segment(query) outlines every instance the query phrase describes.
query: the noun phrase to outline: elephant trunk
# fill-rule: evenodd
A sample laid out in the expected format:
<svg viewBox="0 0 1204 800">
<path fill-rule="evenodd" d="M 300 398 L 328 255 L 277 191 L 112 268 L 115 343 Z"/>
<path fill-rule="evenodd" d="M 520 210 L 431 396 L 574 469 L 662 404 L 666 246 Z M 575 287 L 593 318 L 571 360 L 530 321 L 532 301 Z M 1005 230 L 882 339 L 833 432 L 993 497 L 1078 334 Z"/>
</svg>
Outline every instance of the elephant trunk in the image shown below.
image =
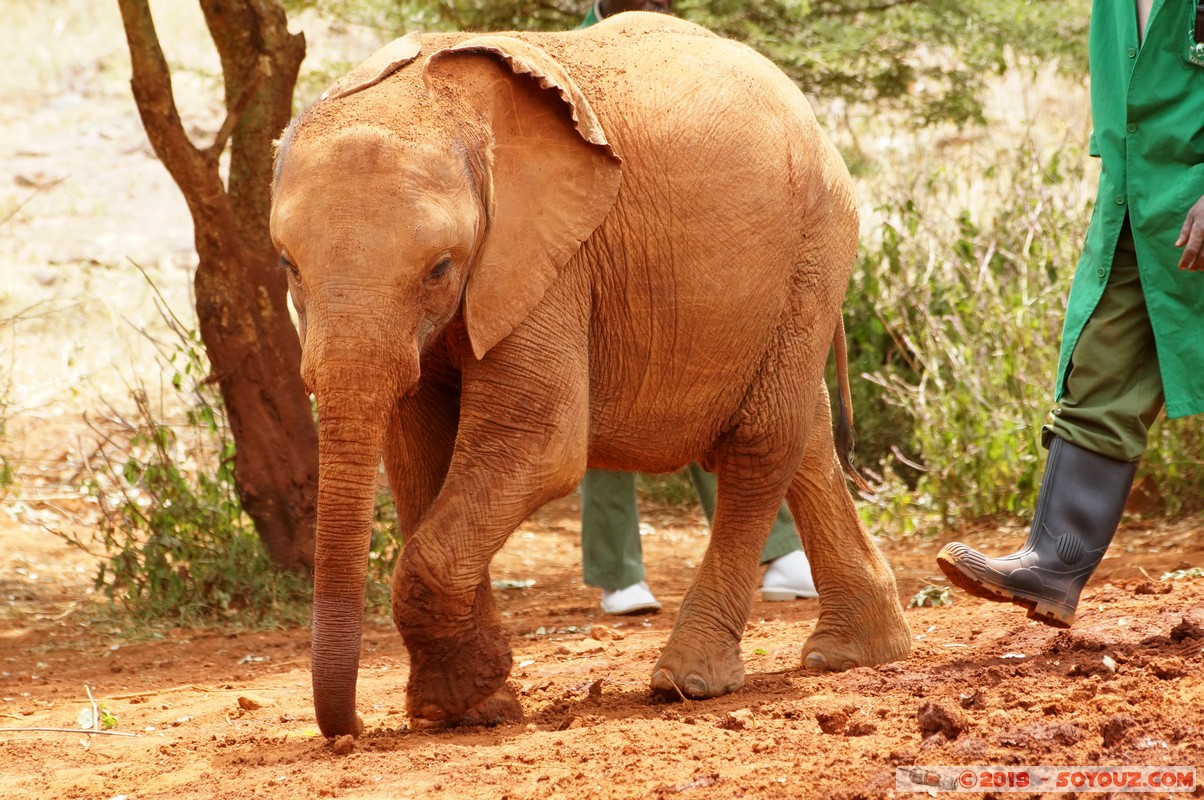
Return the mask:
<svg viewBox="0 0 1204 800">
<path fill-rule="evenodd" d="M 319 431 L 319 476 L 311 652 L 314 700 L 318 726 L 326 737 L 361 733 L 362 723 L 355 711 L 356 684 L 360 653 L 368 558 L 377 481 L 390 402 L 398 396 L 401 372 L 375 359 L 362 347 L 348 359 L 322 348 L 321 362 L 346 364 L 345 369 L 322 369 L 323 379 L 308 382 L 318 397 Z"/>
</svg>

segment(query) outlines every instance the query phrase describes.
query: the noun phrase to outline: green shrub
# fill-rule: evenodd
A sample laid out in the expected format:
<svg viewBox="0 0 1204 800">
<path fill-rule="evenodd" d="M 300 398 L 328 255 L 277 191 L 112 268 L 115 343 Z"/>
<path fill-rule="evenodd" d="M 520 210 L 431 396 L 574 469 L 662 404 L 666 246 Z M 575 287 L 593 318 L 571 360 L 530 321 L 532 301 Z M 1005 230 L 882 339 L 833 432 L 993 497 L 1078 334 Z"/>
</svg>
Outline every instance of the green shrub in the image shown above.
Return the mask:
<svg viewBox="0 0 1204 800">
<path fill-rule="evenodd" d="M 1161 503 L 1161 511 L 1172 514 L 1192 513 L 1204 510 L 1204 418 L 1196 416 L 1174 420 L 1160 417 L 1151 431 L 1149 447 L 1139 468 L 1139 475 L 1148 479 L 1154 491 L 1155 500 Z"/>
<path fill-rule="evenodd" d="M 1043 152 L 1031 138 L 1022 140 L 984 170 L 969 163 L 945 164 L 898 176 L 885 190 L 877 226 L 865 237 L 845 308 L 852 374 L 867 378 L 853 383 L 860 453 L 883 485 L 873 505 L 862 508 L 871 526 L 903 532 L 982 517 L 1030 517 L 1045 461 L 1040 432 L 1051 406 L 1066 298 L 1089 218 L 1090 204 L 1082 201 L 1087 158 L 1078 150 L 1063 145 Z M 1200 469 L 1204 432 L 1198 419 L 1156 424 L 1142 469 L 1167 513 L 1198 509 L 1204 496 L 1204 470 Z M 968 193 L 976 199 L 971 209 L 954 201 Z"/>
<path fill-rule="evenodd" d="M 638 492 L 642 498 L 654 503 L 682 508 L 696 506 L 699 502 L 698 495 L 689 474 L 684 469 L 673 473 L 661 474 L 638 474 L 636 483 Z"/>
<path fill-rule="evenodd" d="M 201 624 L 224 621 L 264 624 L 299 621 L 307 615 L 308 584 L 297 575 L 276 569 L 270 562 L 251 523 L 241 509 L 233 477 L 234 447 L 215 386 L 205 379 L 209 370 L 196 332 L 176 329 L 182 345 L 171 357 L 173 389 L 186 405 L 182 424 L 164 422 L 164 412 L 154 407 L 145 389 L 132 392 L 136 417 L 124 421 L 125 437 L 108 437 L 94 462 L 91 488 L 102 512 L 99 524 L 103 553 L 96 580 L 97 589 L 136 622 L 144 624 Z"/>
<path fill-rule="evenodd" d="M 375 613 L 386 613 L 391 607 L 391 584 L 393 569 L 403 545 L 403 533 L 399 527 L 393 496 L 389 488 L 381 488 L 377 493 L 375 504 L 369 551 L 367 595 L 366 602 L 369 610 Z"/>
<path fill-rule="evenodd" d="M 882 222 L 864 241 L 845 310 L 853 372 L 869 378 L 854 390 L 862 452 L 881 469 L 884 508 L 933 516 L 944 525 L 957 518 L 1016 514 L 1030 508 L 1044 463 L 1039 431 L 1052 402 L 1052 386 L 1066 294 L 1087 220 L 1075 182 L 1081 178 L 1083 159 L 1060 148 L 1044 154 L 1029 140 L 1012 149 L 1010 160 L 1000 160 L 981 173 L 985 196 L 996 204 L 978 203 L 973 210 L 950 205 L 974 167 L 968 164 L 903 175 L 878 213 Z"/>
</svg>

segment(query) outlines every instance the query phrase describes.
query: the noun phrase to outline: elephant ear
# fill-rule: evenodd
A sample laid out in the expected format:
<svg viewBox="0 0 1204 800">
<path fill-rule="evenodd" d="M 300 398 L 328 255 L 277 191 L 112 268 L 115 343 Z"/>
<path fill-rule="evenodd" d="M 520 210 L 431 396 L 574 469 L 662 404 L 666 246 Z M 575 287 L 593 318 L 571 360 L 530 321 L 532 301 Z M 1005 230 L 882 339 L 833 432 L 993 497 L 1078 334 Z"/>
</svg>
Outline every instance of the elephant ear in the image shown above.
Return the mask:
<svg viewBox="0 0 1204 800">
<path fill-rule="evenodd" d="M 321 100 L 342 98 L 376 85 L 414 60 L 422 50 L 418 34 L 412 33 L 406 36 L 392 41 L 381 48 L 359 64 L 348 73 L 340 78 L 321 96 Z"/>
<path fill-rule="evenodd" d="M 508 36 L 481 36 L 431 55 L 424 77 L 431 91 L 468 105 L 469 111 L 484 116 L 491 140 L 480 181 L 489 217 L 487 232 L 465 289 L 464 320 L 477 359 L 524 321 L 571 258 L 609 213 L 621 184 L 621 162 L 608 143 L 600 123 L 580 89 L 560 63 L 541 48 Z"/>
</svg>

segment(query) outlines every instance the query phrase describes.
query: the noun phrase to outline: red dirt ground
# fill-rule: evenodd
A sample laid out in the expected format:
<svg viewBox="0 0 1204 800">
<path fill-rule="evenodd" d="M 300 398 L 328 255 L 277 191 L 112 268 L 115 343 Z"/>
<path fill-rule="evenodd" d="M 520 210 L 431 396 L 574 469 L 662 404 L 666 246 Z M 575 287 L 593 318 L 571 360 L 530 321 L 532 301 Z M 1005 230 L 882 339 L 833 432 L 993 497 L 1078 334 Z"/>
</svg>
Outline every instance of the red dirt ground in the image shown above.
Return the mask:
<svg viewBox="0 0 1204 800">
<path fill-rule="evenodd" d="M 365 632 L 358 703 L 367 731 L 342 755 L 316 732 L 308 672 L 308 629 L 239 634 L 177 629 L 160 641 L 125 642 L 82 624 L 79 602 L 91 576 L 81 554 L 9 522 L 0 529 L 0 587 L 8 603 L 0 625 L 0 728 L 74 727 L 90 692 L 132 737 L 49 732 L 0 732 L 0 795 L 42 798 L 511 798 L 601 797 L 808 798 L 893 796 L 896 766 L 997 765 L 1002 769 L 1041 765 L 1202 765 L 1204 749 L 1204 579 L 1158 580 L 1165 570 L 1204 563 L 1204 541 L 1198 521 L 1151 528 L 1126 527 L 1086 592 L 1074 630 L 1057 631 L 1028 622 L 1021 611 L 982 602 L 956 591 L 953 606 L 907 610 L 915 650 L 905 662 L 826 676 L 798 670 L 799 652 L 817 613 L 818 601 L 755 604 L 742 648 L 749 676 L 744 691 L 707 702 L 661 702 L 646 688 L 649 674 L 707 538 L 698 513 L 657 507 L 644 514 L 655 530 L 644 538 L 650 580 L 666 607 L 656 617 L 604 618 L 595 592 L 581 585 L 575 497 L 545 508 L 518 531 L 494 564 L 493 579 L 535 580 L 533 587 L 499 591 L 500 607 L 514 641 L 513 679 L 527 716 L 519 725 L 411 732 L 403 711 L 407 658 L 398 635 L 385 620 L 370 620 Z M 898 578 L 903 603 L 934 578 L 935 540 L 883 541 Z M 1002 551 L 1020 534 L 978 530 L 964 536 Z"/>
</svg>

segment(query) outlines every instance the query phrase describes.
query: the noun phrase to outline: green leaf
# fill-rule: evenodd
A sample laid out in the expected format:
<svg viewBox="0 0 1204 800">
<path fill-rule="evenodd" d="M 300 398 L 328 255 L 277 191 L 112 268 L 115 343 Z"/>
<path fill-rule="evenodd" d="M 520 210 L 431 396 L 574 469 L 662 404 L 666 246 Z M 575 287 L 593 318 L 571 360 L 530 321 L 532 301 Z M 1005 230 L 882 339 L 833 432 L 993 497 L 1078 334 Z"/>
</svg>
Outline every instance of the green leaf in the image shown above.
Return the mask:
<svg viewBox="0 0 1204 800">
<path fill-rule="evenodd" d="M 952 605 L 954 601 L 950 587 L 942 587 L 929 584 L 914 595 L 908 603 L 908 608 L 932 607 Z"/>
</svg>

